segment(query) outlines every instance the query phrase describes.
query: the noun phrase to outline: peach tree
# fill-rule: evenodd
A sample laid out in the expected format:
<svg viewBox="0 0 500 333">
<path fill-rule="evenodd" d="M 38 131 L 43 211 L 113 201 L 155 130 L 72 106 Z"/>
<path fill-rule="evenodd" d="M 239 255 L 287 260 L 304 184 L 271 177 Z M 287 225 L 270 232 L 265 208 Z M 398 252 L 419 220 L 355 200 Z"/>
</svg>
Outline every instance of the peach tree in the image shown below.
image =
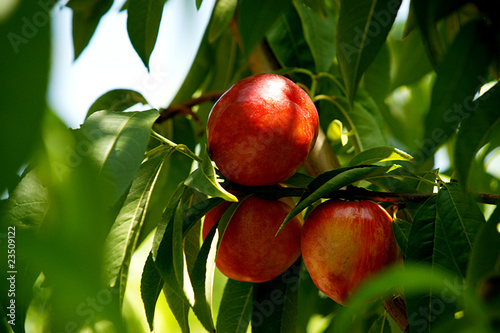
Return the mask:
<svg viewBox="0 0 500 333">
<path fill-rule="evenodd" d="M 46 99 L 51 57 L 50 23 L 59 6 L 68 6 L 73 13 L 72 32 L 75 60 L 87 46 L 100 22 L 113 5 L 113 0 L 92 1 L 18 0 L 0 6 L 0 67 L 2 111 L 0 115 L 0 215 L 2 332 L 115 332 L 172 331 L 245 332 L 492 332 L 500 330 L 500 192 L 499 173 L 500 121 L 500 15 L 492 1 L 411 0 L 407 17 L 397 18 L 403 0 L 239 0 L 217 0 L 190 70 L 169 105 L 153 105 L 148 95 L 125 87 L 106 92 L 93 103 L 79 129 L 69 129 L 49 107 Z M 239 207 L 249 196 L 267 200 L 292 198 L 290 209 L 282 219 L 281 228 L 328 200 L 351 201 L 370 200 L 382 206 L 392 217 L 392 231 L 402 259 L 367 278 L 341 306 L 317 289 L 301 256 L 280 275 L 263 282 L 239 281 L 223 276 L 216 267 L 218 248 Z M 278 184 L 251 187 L 233 182 L 221 173 L 207 145 L 207 121 L 215 102 L 236 82 L 259 73 L 276 73 L 293 81 L 309 96 L 317 110 L 319 125 L 315 144 L 298 171 Z M 127 0 L 121 9 L 127 16 L 127 33 L 134 50 L 147 68 L 157 41 L 165 0 Z M 223 202 L 227 209 L 202 238 L 204 216 Z M 240 154 L 253 154 L 268 147 L 250 138 Z M 147 252 L 139 266 L 135 263 L 139 250 Z M 131 283 L 132 274 L 140 275 L 140 284 Z M 273 163 L 282 157 L 268 154 Z M 199 7 L 206 2 L 190 0 Z"/>
</svg>

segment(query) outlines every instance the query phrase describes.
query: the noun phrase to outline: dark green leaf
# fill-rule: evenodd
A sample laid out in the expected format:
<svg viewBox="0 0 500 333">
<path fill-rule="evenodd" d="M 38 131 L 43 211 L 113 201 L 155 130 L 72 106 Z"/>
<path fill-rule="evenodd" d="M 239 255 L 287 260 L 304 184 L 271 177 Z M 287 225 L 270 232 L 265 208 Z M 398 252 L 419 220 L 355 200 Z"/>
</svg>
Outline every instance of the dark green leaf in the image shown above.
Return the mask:
<svg viewBox="0 0 500 333">
<path fill-rule="evenodd" d="M 2 109 L 0 113 L 0 184 L 0 193 L 4 193 L 7 187 L 13 188 L 18 180 L 17 173 L 27 162 L 34 149 L 41 140 L 41 129 L 46 109 L 46 98 L 49 75 L 51 43 L 51 3 L 44 1 L 42 6 L 36 1 L 16 1 L 11 15 L 2 16 L 0 24 L 0 52 L 1 56 L 0 77 L 2 81 L 2 87 L 0 91 L 0 99 L 2 103 Z M 45 20 L 43 25 L 36 27 L 32 19 L 36 17 Z"/>
<path fill-rule="evenodd" d="M 461 121 L 470 115 L 473 110 L 472 102 L 476 93 L 484 82 L 484 75 L 491 58 L 491 52 L 488 45 L 484 40 L 484 35 L 488 33 L 483 22 L 474 21 L 462 27 L 439 67 L 438 75 L 433 87 L 430 109 L 425 119 L 425 134 L 421 149 L 422 153 L 426 156 L 430 156 L 446 141 L 454 134 Z"/>
<path fill-rule="evenodd" d="M 196 0 L 196 8 L 199 10 L 202 4 L 203 0 Z"/>
<path fill-rule="evenodd" d="M 298 298 L 299 278 L 301 259 L 299 259 L 286 271 L 281 275 L 270 281 L 254 285 L 253 300 L 253 309 L 251 317 L 252 321 L 252 333 L 267 332 L 277 332 L 284 333 L 296 331 L 297 302 Z"/>
<path fill-rule="evenodd" d="M 188 317 L 190 305 L 186 300 L 181 297 L 179 297 L 178 293 L 174 292 L 168 283 L 165 283 L 163 289 L 169 307 L 177 321 L 181 329 L 181 333 L 189 333 L 190 331 Z"/>
<path fill-rule="evenodd" d="M 469 112 L 463 115 L 466 120 L 462 122 L 456 140 L 454 155 L 454 160 L 457 176 L 462 185 L 466 187 L 468 182 L 469 174 L 475 156 L 479 150 L 486 142 L 487 137 L 493 129 L 500 121 L 500 114 L 498 111 L 498 106 L 500 102 L 500 84 L 497 84 L 493 87 L 472 104 L 472 111 L 475 110 L 475 112 Z"/>
<path fill-rule="evenodd" d="M 155 45 L 159 30 L 165 0 L 129 0 L 128 7 L 127 29 L 130 40 L 135 50 L 147 68 L 149 68 L 149 60 Z"/>
<path fill-rule="evenodd" d="M 238 200 L 235 196 L 226 191 L 220 184 L 217 180 L 215 170 L 206 150 L 205 151 L 202 162 L 199 168 L 194 171 L 185 181 L 184 184 L 205 194 L 212 197 L 219 197 L 224 199 L 228 201 L 237 202 Z"/>
<path fill-rule="evenodd" d="M 412 224 L 407 221 L 397 218 L 395 218 L 392 225 L 395 238 L 401 250 L 403 255 L 406 256 L 406 252 L 408 245 L 408 241 L 410 232 L 412 225 Z"/>
<path fill-rule="evenodd" d="M 253 304 L 253 288 L 254 284 L 247 282 L 242 282 L 230 279 L 228 280 L 225 287 L 220 306 L 217 321 L 217 332 L 223 332 L 246 333 L 250 321 Z"/>
<path fill-rule="evenodd" d="M 459 184 L 453 183 L 443 185 L 443 188 L 438 192 L 437 213 L 442 224 L 442 228 L 444 232 L 444 239 L 439 240 L 436 244 L 436 249 L 442 249 L 446 248 L 450 253 L 451 257 L 443 257 L 441 262 L 443 265 L 446 261 L 450 261 L 448 265 L 443 267 L 456 267 L 463 278 L 466 273 L 467 265 L 474 241 L 474 239 L 480 228 L 485 224 L 484 217 L 477 204 L 470 195 Z"/>
<path fill-rule="evenodd" d="M 387 146 L 381 146 L 366 150 L 362 152 L 357 155 L 349 162 L 349 166 L 352 166 L 364 164 L 371 164 L 380 162 L 391 161 L 409 161 L 413 158 L 406 153 L 396 148 L 391 147 Z"/>
<path fill-rule="evenodd" d="M 314 59 L 310 49 L 305 39 L 299 15 L 293 6 L 290 6 L 286 11 L 281 14 L 271 28 L 268 30 L 267 37 L 268 42 L 274 54 L 282 67 L 287 67 L 291 68 L 295 67 L 300 68 L 306 68 L 314 71 L 315 66 Z"/>
<path fill-rule="evenodd" d="M 391 88 L 392 90 L 402 85 L 410 85 L 415 83 L 432 70 L 432 66 L 427 57 L 422 41 L 421 35 L 419 31 L 415 31 L 402 40 L 400 49 L 396 56 L 395 63 L 396 61 L 396 67 L 392 81 Z"/>
<path fill-rule="evenodd" d="M 133 90 L 123 89 L 116 89 L 107 92 L 98 98 L 92 105 L 89 109 L 87 113 L 86 118 L 97 111 L 105 110 L 116 111 L 122 111 L 127 109 L 139 103 L 144 104 L 148 104 L 145 98 L 139 93 Z"/>
<path fill-rule="evenodd" d="M 96 112 L 89 117 L 80 129 L 80 140 L 75 151 L 70 152 L 72 162 L 78 164 L 81 159 L 87 155 L 93 159 L 98 166 L 101 179 L 105 186 L 110 204 L 116 202 L 129 186 L 143 159 L 153 123 L 159 115 L 157 110 L 138 112 L 127 112 L 105 111 Z"/>
<path fill-rule="evenodd" d="M 385 99 L 389 92 L 390 83 L 391 63 L 390 53 L 388 43 L 384 43 L 379 52 L 364 74 L 363 83 L 363 87 L 370 95 L 379 107 L 385 106 Z"/>
<path fill-rule="evenodd" d="M 208 37 L 209 43 L 212 43 L 222 34 L 223 30 L 227 27 L 235 12 L 238 0 L 221 0 L 216 2 L 211 23 L 208 30 Z"/>
<path fill-rule="evenodd" d="M 294 0 L 293 3 L 301 19 L 305 39 L 309 46 L 315 61 L 317 72 L 327 72 L 332 64 L 335 57 L 335 34 L 336 22 L 334 18 L 330 15 L 325 18 L 320 16 L 316 13 L 302 1 Z"/>
<path fill-rule="evenodd" d="M 497 206 L 485 225 L 483 225 L 475 239 L 467 272 L 467 283 L 470 290 L 476 290 L 482 279 L 486 278 L 491 274 L 500 272 L 500 206 Z"/>
<path fill-rule="evenodd" d="M 73 12 L 73 21 L 72 25 L 73 33 L 74 57 L 76 60 L 86 47 L 91 39 L 103 15 L 111 8 L 113 1 L 109 0 L 100 1 L 98 0 L 88 1 L 74 0 L 70 0 L 66 6 L 72 8 Z"/>
<path fill-rule="evenodd" d="M 387 172 L 391 167 L 365 166 L 355 167 L 338 169 L 324 173 L 311 182 L 309 186 L 308 191 L 301 199 L 301 200 L 288 214 L 280 228 L 280 230 L 294 217 L 307 207 L 321 198 L 329 195 L 330 193 L 354 182 Z"/>
<path fill-rule="evenodd" d="M 376 57 L 380 49 L 385 41 L 394 21 L 401 3 L 399 0 L 395 1 L 387 0 L 380 1 L 374 0 L 368 0 L 356 1 L 342 0 L 337 29 L 336 52 L 341 72 L 345 83 L 349 101 L 351 105 L 353 104 L 359 81 L 366 70 Z"/>
<path fill-rule="evenodd" d="M 258 0 L 252 1 L 240 1 L 238 8 L 238 18 L 239 30 L 243 46 L 244 53 L 248 56 L 265 35 L 268 30 L 276 20 L 281 13 L 283 11 L 291 4 L 291 0 L 278 0 L 274 1 Z M 259 24 L 255 24 L 258 20 Z"/>
<path fill-rule="evenodd" d="M 165 161 L 167 154 L 166 152 L 144 162 L 139 169 L 135 178 L 132 183 L 131 188 L 123 205 L 107 237 L 104 249 L 104 254 L 105 280 L 113 287 L 117 282 L 120 289 L 120 294 L 124 295 L 130 261 L 137 245 L 137 241 L 145 218 L 145 213 L 148 209 L 152 191 L 155 185 L 160 171 Z"/>
<path fill-rule="evenodd" d="M 212 209 L 224 201 L 223 199 L 219 198 L 211 198 L 204 201 L 198 203 L 187 209 L 183 211 L 184 224 L 183 231 L 184 235 L 189 231 L 192 226 Z"/>
<path fill-rule="evenodd" d="M 152 258 L 152 254 L 150 253 L 145 263 L 141 279 L 141 295 L 143 302 L 147 320 L 151 331 L 155 330 L 154 329 L 154 318 L 156 303 L 164 285 L 164 281 L 161 276 L 157 270 Z"/>
<path fill-rule="evenodd" d="M 215 330 L 212 314 L 212 302 L 213 282 L 215 270 L 215 261 L 217 248 L 217 244 L 219 240 L 219 235 L 217 229 L 213 228 L 206 237 L 199 252 L 193 267 L 191 277 L 195 298 L 195 303 L 193 309 L 194 312 L 207 331 L 212 332 Z"/>
</svg>

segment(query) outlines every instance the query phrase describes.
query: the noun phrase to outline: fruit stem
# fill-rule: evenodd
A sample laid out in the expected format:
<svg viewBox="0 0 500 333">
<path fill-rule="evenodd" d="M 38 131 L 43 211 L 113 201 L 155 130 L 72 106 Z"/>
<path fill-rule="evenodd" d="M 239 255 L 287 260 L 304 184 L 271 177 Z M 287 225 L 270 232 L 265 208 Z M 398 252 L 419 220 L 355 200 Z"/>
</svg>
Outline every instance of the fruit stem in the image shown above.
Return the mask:
<svg viewBox="0 0 500 333">
<path fill-rule="evenodd" d="M 177 144 L 166 138 L 161 135 L 153 130 L 151 130 L 151 132 L 152 136 L 161 142 L 165 145 L 183 154 L 200 163 L 202 162 L 202 159 L 197 155 L 190 150 L 186 145 L 182 144 Z"/>
</svg>

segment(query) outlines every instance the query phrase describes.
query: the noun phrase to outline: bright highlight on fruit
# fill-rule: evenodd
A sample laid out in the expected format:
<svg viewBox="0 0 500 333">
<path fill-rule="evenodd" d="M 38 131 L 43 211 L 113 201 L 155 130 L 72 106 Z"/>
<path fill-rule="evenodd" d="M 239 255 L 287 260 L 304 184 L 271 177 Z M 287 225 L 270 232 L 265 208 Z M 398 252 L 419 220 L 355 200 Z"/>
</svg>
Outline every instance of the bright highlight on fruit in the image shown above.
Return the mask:
<svg viewBox="0 0 500 333">
<path fill-rule="evenodd" d="M 223 175 L 233 182 L 250 186 L 277 184 L 289 178 L 302 166 L 314 144 L 318 133 L 318 115 L 314 104 L 306 92 L 289 79 L 275 74 L 259 74 L 241 80 L 229 89 L 216 103 L 210 113 L 207 125 L 207 135 L 208 147 L 211 157 Z"/>
<path fill-rule="evenodd" d="M 284 219 L 292 208 L 284 201 L 267 200 L 252 196 L 244 200 L 236 210 L 225 231 L 217 255 L 216 264 L 219 270 L 226 276 L 235 280 L 251 282 L 264 282 L 276 278 L 289 268 L 300 256 L 300 244 L 302 224 L 299 216 L 289 222 L 277 236 L 275 235 Z M 231 203 L 225 202 L 210 211 L 205 217 L 203 229 L 203 239 L 205 239 L 211 229 L 219 220 Z"/>
<path fill-rule="evenodd" d="M 338 303 L 344 305 L 349 297 L 361 283 L 395 261 L 398 255 L 398 248 L 393 236 L 392 219 L 385 209 L 376 203 L 369 201 L 350 202 L 335 200 L 330 200 L 319 205 L 308 214 L 304 223 L 301 241 L 302 254 L 304 262 L 315 285 L 326 295 Z"/>
</svg>

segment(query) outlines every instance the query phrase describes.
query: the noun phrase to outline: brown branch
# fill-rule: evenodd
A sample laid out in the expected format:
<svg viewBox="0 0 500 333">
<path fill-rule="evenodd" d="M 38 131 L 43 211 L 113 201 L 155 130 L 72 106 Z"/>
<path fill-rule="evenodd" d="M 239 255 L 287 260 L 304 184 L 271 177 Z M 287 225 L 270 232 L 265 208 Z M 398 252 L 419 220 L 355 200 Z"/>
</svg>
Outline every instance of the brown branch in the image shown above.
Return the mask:
<svg viewBox="0 0 500 333">
<path fill-rule="evenodd" d="M 383 300 L 384 307 L 401 329 L 403 331 L 405 331 L 409 324 L 407 316 L 406 308 L 404 299 L 401 295 L 397 295 L 390 298 Z"/>
<path fill-rule="evenodd" d="M 213 91 L 205 93 L 198 97 L 190 99 L 181 104 L 175 104 L 163 109 L 160 109 L 160 115 L 156 122 L 160 123 L 166 120 L 175 116 L 182 115 L 188 115 L 192 116 L 195 121 L 199 121 L 198 116 L 192 111 L 192 107 L 203 103 L 210 102 L 214 102 L 220 98 L 225 91 Z"/>
</svg>

